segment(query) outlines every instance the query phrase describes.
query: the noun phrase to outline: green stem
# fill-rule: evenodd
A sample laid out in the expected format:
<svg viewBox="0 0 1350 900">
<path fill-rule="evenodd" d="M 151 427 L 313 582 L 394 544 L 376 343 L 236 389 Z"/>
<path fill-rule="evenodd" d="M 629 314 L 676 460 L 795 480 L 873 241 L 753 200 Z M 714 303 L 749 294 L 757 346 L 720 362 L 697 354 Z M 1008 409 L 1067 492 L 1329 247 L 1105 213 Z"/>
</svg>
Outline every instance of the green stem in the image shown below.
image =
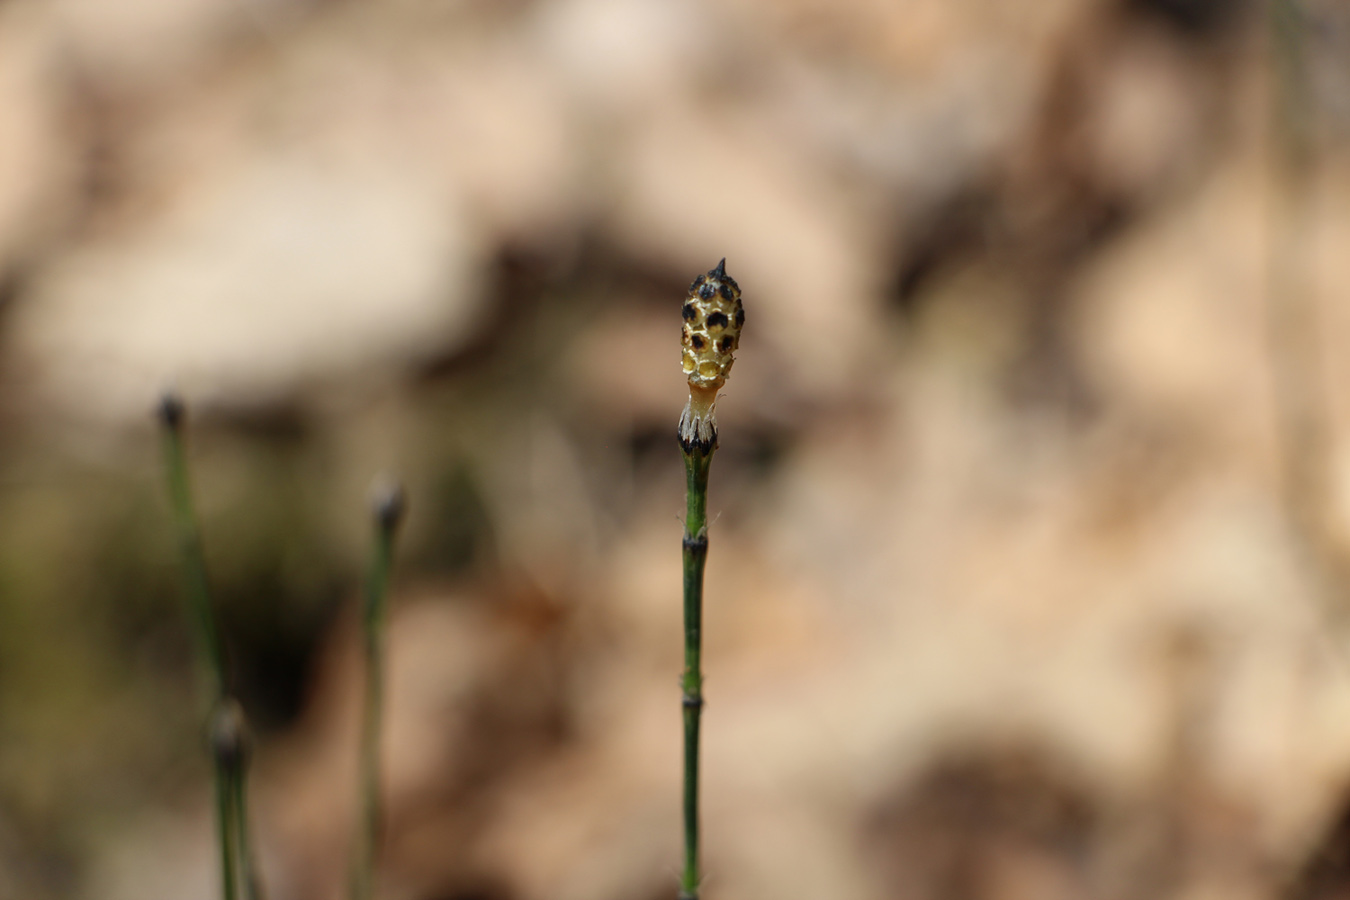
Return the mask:
<svg viewBox="0 0 1350 900">
<path fill-rule="evenodd" d="M 263 894 L 260 877 L 257 872 L 250 834 L 250 824 L 247 799 L 248 787 L 247 759 L 245 760 L 232 780 L 232 812 L 237 835 L 236 855 L 238 860 L 239 880 L 245 900 L 262 900 Z"/>
<path fill-rule="evenodd" d="M 213 771 L 215 799 L 216 824 L 222 876 L 222 897 L 226 900 L 236 900 L 236 855 L 234 819 L 233 786 L 234 779 L 226 768 L 215 764 Z"/>
<path fill-rule="evenodd" d="M 210 687 L 210 705 L 217 703 L 226 693 L 225 660 L 223 647 L 212 606 L 200 531 L 192 502 L 183 436 L 183 406 L 176 397 L 166 396 L 160 406 L 166 472 L 184 577 L 189 616 L 196 626 L 197 642 Z"/>
<path fill-rule="evenodd" d="M 158 412 L 162 427 L 165 467 L 184 578 L 189 617 L 195 626 L 199 665 L 203 669 L 208 687 L 206 708 L 211 711 L 213 733 L 226 695 L 225 655 L 212 606 L 200 531 L 191 497 L 183 435 L 184 406 L 176 396 L 169 394 L 162 398 Z M 221 884 L 223 900 L 235 900 L 236 855 L 233 798 L 235 777 L 219 753 L 212 752 L 217 839 L 221 861 Z"/>
<path fill-rule="evenodd" d="M 708 475 L 715 442 L 706 447 L 682 442 L 687 480 L 687 509 L 683 542 L 683 566 L 685 665 L 681 684 L 684 733 L 683 783 L 684 863 L 681 879 L 680 900 L 697 900 L 699 888 L 699 765 L 700 725 L 703 703 L 701 657 L 702 601 L 704 571 L 708 548 L 706 510 Z"/>
<path fill-rule="evenodd" d="M 247 774 L 251 753 L 251 742 L 242 709 L 234 700 L 227 698 L 214 705 L 210 719 L 209 740 L 217 782 L 217 798 L 219 823 L 224 838 L 222 842 L 222 862 L 225 866 L 225 890 L 232 898 L 238 890 L 249 900 L 258 900 L 259 886 L 253 865 L 247 808 Z"/>
<path fill-rule="evenodd" d="M 403 510 L 403 496 L 400 489 L 392 487 L 377 498 L 374 513 L 376 527 L 375 546 L 367 577 L 362 614 L 366 681 L 360 742 L 360 783 L 361 807 L 351 889 L 352 900 L 370 900 L 373 894 L 377 858 L 383 826 L 379 780 L 380 764 L 379 744 L 381 728 L 384 684 L 384 635 L 387 617 L 387 591 L 392 564 L 394 540 Z"/>
</svg>

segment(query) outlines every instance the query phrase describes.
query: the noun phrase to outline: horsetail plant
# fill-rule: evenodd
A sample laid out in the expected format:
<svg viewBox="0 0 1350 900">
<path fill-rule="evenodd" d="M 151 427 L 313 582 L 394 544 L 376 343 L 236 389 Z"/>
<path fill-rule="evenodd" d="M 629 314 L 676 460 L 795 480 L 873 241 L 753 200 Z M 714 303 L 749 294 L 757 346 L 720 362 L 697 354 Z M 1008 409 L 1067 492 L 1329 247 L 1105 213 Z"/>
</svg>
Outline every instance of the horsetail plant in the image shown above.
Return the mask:
<svg viewBox="0 0 1350 900">
<path fill-rule="evenodd" d="M 383 819 L 379 785 L 380 756 L 379 747 L 383 701 L 384 669 L 384 635 L 387 618 L 387 593 L 392 564 L 395 536 L 406 507 L 404 492 L 398 484 L 390 482 L 376 488 L 372 508 L 375 531 L 375 543 L 366 583 L 362 614 L 365 666 L 365 690 L 360 741 L 360 767 L 359 771 L 361 806 L 351 884 L 351 900 L 369 900 L 373 895 L 377 855 L 383 828 Z"/>
<path fill-rule="evenodd" d="M 233 849 L 237 872 L 236 876 L 246 899 L 260 900 L 262 893 L 248 835 L 247 772 L 251 757 L 251 739 L 241 706 L 231 698 L 226 698 L 216 706 L 210 725 L 210 744 L 214 763 L 228 775 L 223 801 L 228 807 L 231 827 L 225 838 Z"/>
<path fill-rule="evenodd" d="M 246 723 L 241 707 L 229 696 L 224 647 L 210 593 L 199 526 L 191 497 L 184 441 L 185 406 L 180 398 L 171 392 L 162 396 L 157 410 L 163 435 L 165 467 L 184 577 L 188 615 L 195 627 L 199 662 L 208 686 L 206 701 L 208 712 L 207 733 L 214 779 L 216 832 L 221 868 L 221 891 L 223 900 L 236 900 L 241 882 L 246 900 L 259 900 L 262 894 L 253 864 L 246 808 L 247 782 Z"/>
<path fill-rule="evenodd" d="M 739 286 L 725 271 L 725 258 L 715 268 L 693 280 L 682 308 L 682 368 L 689 382 L 689 399 L 679 420 L 678 435 L 686 469 L 687 508 L 682 546 L 684 611 L 685 666 L 681 682 L 684 733 L 683 788 L 684 861 L 680 886 L 680 900 L 698 900 L 700 880 L 699 855 L 699 760 L 701 711 L 704 705 L 701 664 L 701 633 L 703 580 L 708 548 L 707 523 L 707 487 L 711 460 L 719 442 L 714 410 L 718 392 L 725 383 L 733 364 L 744 316 Z"/>
</svg>

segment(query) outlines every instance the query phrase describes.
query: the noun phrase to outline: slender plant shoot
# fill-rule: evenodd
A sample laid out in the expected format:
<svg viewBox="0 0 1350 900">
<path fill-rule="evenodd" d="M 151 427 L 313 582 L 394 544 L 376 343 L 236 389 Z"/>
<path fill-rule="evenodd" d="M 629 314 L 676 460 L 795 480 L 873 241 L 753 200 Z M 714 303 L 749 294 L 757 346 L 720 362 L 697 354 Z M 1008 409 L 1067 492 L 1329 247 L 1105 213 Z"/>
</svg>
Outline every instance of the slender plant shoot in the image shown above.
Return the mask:
<svg viewBox="0 0 1350 900">
<path fill-rule="evenodd" d="M 683 780 L 684 862 L 681 877 L 680 900 L 698 900 L 700 881 L 699 848 L 699 759 L 701 714 L 704 703 L 702 687 L 701 654 L 702 588 L 708 548 L 707 519 L 707 488 L 711 458 L 719 443 L 714 411 L 718 392 L 725 383 L 733 364 L 744 316 L 739 285 L 725 272 L 725 258 L 713 269 L 693 281 L 682 308 L 682 368 L 689 382 L 689 399 L 679 420 L 678 437 L 687 471 L 687 510 L 682 544 L 685 652 L 685 666 L 681 682 L 684 732 Z"/>
<path fill-rule="evenodd" d="M 235 867 L 227 876 L 233 884 L 237 884 L 246 900 L 261 900 L 262 893 L 254 861 L 249 832 L 249 818 L 247 808 L 247 771 L 251 756 L 251 743 L 245 718 L 239 704 L 227 697 L 218 704 L 212 714 L 209 731 L 211 753 L 217 770 L 223 777 L 217 783 L 217 804 L 225 806 L 221 816 L 230 825 L 224 839 L 231 849 Z"/>
<path fill-rule="evenodd" d="M 379 782 L 380 763 L 379 744 L 382 714 L 384 674 L 384 635 L 387 617 L 387 589 L 391 570 L 395 537 L 405 509 L 405 496 L 400 486 L 392 484 L 377 489 L 372 510 L 375 529 L 375 544 L 366 583 L 362 617 L 366 677 L 361 736 L 359 770 L 361 805 L 351 887 L 351 900 L 371 900 L 374 888 L 377 855 L 383 828 L 383 818 Z"/>
<path fill-rule="evenodd" d="M 200 531 L 191 498 L 183 435 L 185 414 L 184 404 L 175 394 L 167 393 L 162 397 L 157 413 L 162 427 L 166 473 L 178 540 L 189 617 L 195 627 L 198 656 L 208 687 L 206 708 L 210 710 L 208 726 L 214 781 L 216 830 L 222 876 L 221 884 L 223 900 L 236 900 L 241 851 L 247 857 L 247 824 L 237 819 L 246 788 L 242 768 L 232 763 L 229 754 L 220 753 L 219 732 L 235 719 L 239 724 L 236 732 L 242 730 L 243 714 L 236 704 L 227 698 L 227 679 L 224 649 L 210 595 Z"/>
<path fill-rule="evenodd" d="M 201 538 L 190 490 L 183 436 L 185 408 L 180 398 L 170 393 L 163 396 L 159 405 L 158 414 L 162 427 L 166 471 L 184 577 L 189 617 L 195 626 L 199 660 L 203 661 L 204 674 L 208 678 L 210 707 L 214 707 L 225 694 L 226 686 L 224 651 L 211 601 Z"/>
<path fill-rule="evenodd" d="M 248 722 L 240 705 L 227 697 L 217 708 L 211 724 L 211 751 L 220 769 L 229 775 L 229 814 L 234 825 L 235 855 L 240 890 L 246 900 L 262 900 L 262 883 L 252 851 L 252 842 L 248 834 L 248 765 L 252 760 L 252 739 L 248 733 Z"/>
</svg>

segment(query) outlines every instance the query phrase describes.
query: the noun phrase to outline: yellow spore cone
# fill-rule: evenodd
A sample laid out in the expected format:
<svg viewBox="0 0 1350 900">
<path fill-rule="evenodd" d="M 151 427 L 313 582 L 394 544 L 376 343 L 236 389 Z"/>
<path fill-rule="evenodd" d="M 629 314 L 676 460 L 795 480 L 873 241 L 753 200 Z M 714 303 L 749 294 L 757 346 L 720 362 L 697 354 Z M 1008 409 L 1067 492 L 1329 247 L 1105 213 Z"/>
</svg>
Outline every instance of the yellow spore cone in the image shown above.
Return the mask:
<svg viewBox="0 0 1350 900">
<path fill-rule="evenodd" d="M 740 287 L 726 272 L 724 258 L 715 268 L 693 280 L 682 308 L 682 369 L 688 378 L 690 397 L 681 417 L 679 431 L 681 442 L 688 449 L 697 446 L 706 451 L 716 445 L 715 401 L 731 370 L 744 319 Z"/>
</svg>

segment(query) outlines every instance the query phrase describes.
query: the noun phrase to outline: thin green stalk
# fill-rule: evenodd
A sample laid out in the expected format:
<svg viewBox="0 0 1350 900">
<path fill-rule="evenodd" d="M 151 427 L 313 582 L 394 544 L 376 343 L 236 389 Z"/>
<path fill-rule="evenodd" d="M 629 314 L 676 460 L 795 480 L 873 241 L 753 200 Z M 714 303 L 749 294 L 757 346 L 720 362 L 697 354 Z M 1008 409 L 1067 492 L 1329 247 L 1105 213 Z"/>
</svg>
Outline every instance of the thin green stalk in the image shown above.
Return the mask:
<svg viewBox="0 0 1350 900">
<path fill-rule="evenodd" d="M 369 900 L 373 895 L 377 857 L 383 826 L 383 815 L 379 785 L 380 760 L 379 747 L 383 707 L 384 663 L 383 645 L 387 618 L 387 592 L 392 563 L 395 536 L 404 511 L 404 497 L 400 487 L 391 486 L 380 491 L 374 504 L 375 544 L 366 583 L 362 617 L 365 661 L 365 694 L 360 741 L 360 764 L 359 769 L 361 808 L 351 886 L 351 900 Z"/>
<path fill-rule="evenodd" d="M 236 900 L 237 834 L 233 799 L 235 777 L 217 749 L 217 727 L 226 705 L 226 675 L 224 650 L 211 602 L 201 537 L 191 497 L 183 436 L 184 408 L 180 398 L 167 393 L 161 400 L 158 412 L 162 427 L 165 467 L 184 577 L 189 617 L 195 626 L 199 662 L 207 684 L 207 704 L 212 717 L 208 727 L 211 732 L 216 831 L 221 864 L 221 887 L 223 900 Z"/>
<path fill-rule="evenodd" d="M 701 664 L 702 603 L 704 572 L 708 550 L 707 491 L 710 463 L 718 441 L 715 413 L 715 401 L 731 370 L 745 316 L 738 283 L 726 273 L 724 258 L 717 266 L 694 279 L 682 305 L 681 367 L 689 383 L 689 399 L 679 420 L 678 435 L 685 463 L 687 482 L 687 509 L 683 542 L 683 570 L 685 665 L 681 683 L 684 733 L 683 754 L 683 797 L 684 861 L 680 885 L 680 900 L 698 900 L 700 883 L 699 814 L 699 768 L 701 716 L 704 704 Z"/>
<path fill-rule="evenodd" d="M 216 705 L 212 713 L 210 725 L 210 748 L 217 775 L 217 799 L 225 837 L 223 847 L 228 848 L 230 862 L 225 869 L 229 892 L 240 891 L 247 900 L 259 900 L 262 891 L 253 862 L 247 807 L 247 775 L 251 754 L 251 743 L 244 714 L 237 702 L 227 698 Z"/>
<path fill-rule="evenodd" d="M 212 606 L 201 538 L 190 490 L 183 436 L 184 406 L 174 394 L 166 394 L 160 403 L 159 416 L 162 426 L 165 466 L 185 584 L 189 616 L 195 626 L 198 648 L 210 689 L 208 696 L 211 707 L 219 702 L 226 692 L 225 660 L 223 647 Z"/>
<path fill-rule="evenodd" d="M 681 441 L 687 479 L 687 509 L 683 542 L 683 570 L 685 665 L 682 680 L 682 698 L 684 733 L 683 783 L 684 863 L 681 878 L 681 900 L 697 900 L 700 880 L 699 857 L 699 772 L 700 726 L 703 704 L 701 658 L 701 635 L 703 582 L 708 546 L 706 514 L 706 499 L 710 463 L 716 444 L 703 445 Z"/>
<path fill-rule="evenodd" d="M 233 777 L 218 765 L 213 767 L 213 776 L 215 796 L 215 809 L 217 841 L 220 858 L 222 894 L 224 900 L 233 900 L 237 897 L 236 888 L 236 831 L 234 827 Z"/>
<path fill-rule="evenodd" d="M 232 810 L 237 836 L 237 854 L 239 866 L 239 879 L 245 900 L 262 900 L 263 894 L 260 878 L 256 868 L 250 833 L 250 826 L 247 799 L 247 770 L 241 770 L 233 780 Z"/>
<path fill-rule="evenodd" d="M 233 823 L 236 835 L 236 852 L 239 883 L 245 900 L 262 900 L 263 894 L 260 876 L 255 864 L 248 808 L 248 777 L 252 754 L 246 719 L 237 704 L 232 704 L 236 717 L 238 736 L 237 760 L 233 766 L 231 783 L 232 793 L 231 799 Z"/>
</svg>

